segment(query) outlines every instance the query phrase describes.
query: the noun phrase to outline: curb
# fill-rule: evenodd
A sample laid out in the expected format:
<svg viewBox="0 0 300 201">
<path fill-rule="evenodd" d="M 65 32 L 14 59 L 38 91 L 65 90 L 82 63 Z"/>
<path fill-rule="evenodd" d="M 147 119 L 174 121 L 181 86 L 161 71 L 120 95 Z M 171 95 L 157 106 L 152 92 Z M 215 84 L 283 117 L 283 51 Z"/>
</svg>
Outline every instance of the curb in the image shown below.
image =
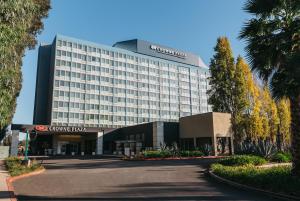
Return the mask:
<svg viewBox="0 0 300 201">
<path fill-rule="evenodd" d="M 8 189 L 8 190 L 10 194 L 10 200 L 13 201 L 17 201 L 17 198 L 14 192 L 14 188 L 12 184 L 12 182 L 13 182 L 17 180 L 31 176 L 32 176 L 43 173 L 46 169 L 42 168 L 44 169 L 37 170 L 29 173 L 27 173 L 20 175 L 12 177 L 8 177 L 6 178 L 6 182 Z"/>
<path fill-rule="evenodd" d="M 216 174 L 213 173 L 211 169 L 208 169 L 208 173 L 210 177 L 211 177 L 219 182 L 221 182 L 232 186 L 241 189 L 248 191 L 252 191 L 263 194 L 267 195 L 267 196 L 283 200 L 291 201 L 291 200 L 295 201 L 296 200 L 300 200 L 300 198 L 298 197 L 287 195 L 286 195 L 279 193 L 275 193 L 273 192 L 260 189 L 246 185 L 235 182 L 232 181 L 216 175 Z"/>
<path fill-rule="evenodd" d="M 215 159 L 224 158 L 224 156 L 203 156 L 199 157 L 180 157 L 182 158 L 177 157 L 171 158 L 173 157 L 163 158 L 145 158 L 144 160 L 148 161 L 161 160 L 185 160 L 200 159 Z"/>
</svg>

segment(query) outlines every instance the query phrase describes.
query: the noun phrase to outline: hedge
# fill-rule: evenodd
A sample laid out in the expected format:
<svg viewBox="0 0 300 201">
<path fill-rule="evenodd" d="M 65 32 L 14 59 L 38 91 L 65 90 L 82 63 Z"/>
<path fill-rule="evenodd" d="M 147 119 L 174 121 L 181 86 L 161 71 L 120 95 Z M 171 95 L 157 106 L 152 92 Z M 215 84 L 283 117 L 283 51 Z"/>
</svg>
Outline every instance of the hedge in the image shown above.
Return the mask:
<svg viewBox="0 0 300 201">
<path fill-rule="evenodd" d="M 171 151 L 165 150 L 167 151 L 145 151 L 143 152 L 144 158 L 162 158 L 173 157 L 173 155 Z M 199 151 L 180 151 L 178 156 L 185 157 L 199 157 L 204 156 L 203 152 Z"/>
<path fill-rule="evenodd" d="M 275 154 L 271 159 L 271 161 L 281 163 L 287 163 L 292 161 L 292 157 L 291 153 L 290 153 L 279 152 Z"/>
<path fill-rule="evenodd" d="M 219 164 L 213 164 L 211 167 L 212 171 L 217 175 L 230 180 L 243 184 L 266 190 L 272 191 L 278 193 L 283 193 L 296 196 L 300 196 L 300 179 L 292 176 L 291 173 L 291 166 L 279 166 L 268 168 L 260 168 L 253 165 L 235 166 L 226 166 Z"/>
<path fill-rule="evenodd" d="M 223 165 L 229 166 L 233 166 L 250 165 L 262 165 L 267 163 L 267 160 L 259 156 L 249 155 L 234 155 L 236 156 L 231 156 L 220 160 L 217 162 Z"/>
</svg>

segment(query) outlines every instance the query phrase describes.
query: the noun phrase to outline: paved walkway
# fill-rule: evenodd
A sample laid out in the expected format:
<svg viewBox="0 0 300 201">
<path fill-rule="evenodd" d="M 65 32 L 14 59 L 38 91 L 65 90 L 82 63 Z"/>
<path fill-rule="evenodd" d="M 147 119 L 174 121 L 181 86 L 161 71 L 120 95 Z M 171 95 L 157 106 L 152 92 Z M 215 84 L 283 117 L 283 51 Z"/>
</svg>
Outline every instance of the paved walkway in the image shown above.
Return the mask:
<svg viewBox="0 0 300 201">
<path fill-rule="evenodd" d="M 189 201 L 196 200 L 207 200 L 214 201 L 218 200 L 237 201 L 271 201 L 273 199 L 257 194 L 240 190 L 218 183 L 204 175 L 204 169 L 213 161 L 209 159 L 172 161 L 122 161 L 118 159 L 77 159 L 66 159 L 44 160 L 47 171 L 42 174 L 18 180 L 14 184 L 17 196 L 20 201 L 27 200 L 36 200 L 45 201 L 49 200 L 62 201 L 113 200 L 123 201 L 150 200 L 185 200 Z"/>
<path fill-rule="evenodd" d="M 9 176 L 6 170 L 5 171 L 4 162 L 3 160 L 0 160 L 0 201 L 10 201 L 10 193 L 7 186 L 6 179 Z"/>
</svg>

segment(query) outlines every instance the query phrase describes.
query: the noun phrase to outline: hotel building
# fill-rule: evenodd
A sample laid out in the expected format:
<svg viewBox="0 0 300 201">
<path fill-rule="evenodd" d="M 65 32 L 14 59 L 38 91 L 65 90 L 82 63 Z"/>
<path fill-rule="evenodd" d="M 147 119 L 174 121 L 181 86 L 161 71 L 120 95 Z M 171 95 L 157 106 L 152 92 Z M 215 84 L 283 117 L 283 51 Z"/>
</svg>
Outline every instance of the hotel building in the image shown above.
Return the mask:
<svg viewBox="0 0 300 201">
<path fill-rule="evenodd" d="M 51 44 L 44 44 L 39 47 L 35 97 L 33 125 L 11 125 L 16 140 L 20 131 L 28 130 L 31 134 L 31 150 L 33 154 L 60 155 L 76 155 L 112 153 L 124 154 L 126 148 L 136 153 L 146 149 L 158 149 L 162 143 L 171 144 L 176 141 L 183 147 L 189 148 L 202 146 L 203 143 L 208 143 L 217 151 L 217 139 L 221 139 L 228 144 L 230 138 L 229 125 L 222 132 L 214 133 L 213 127 L 216 115 L 209 113 L 211 109 L 207 102 L 208 79 L 209 71 L 199 56 L 154 43 L 136 39 L 132 40 L 117 42 L 112 47 L 60 35 L 57 35 Z M 187 124 L 195 120 L 208 128 L 197 127 L 193 130 L 184 129 Z M 189 119 L 182 127 L 180 131 L 180 123 L 184 117 Z M 206 113 L 207 115 L 187 118 L 192 115 L 202 114 Z M 16 155 L 15 151 L 12 155 Z"/>
<path fill-rule="evenodd" d="M 33 124 L 37 124 L 57 126 L 69 126 L 111 128 L 116 128 L 150 122 L 162 121 L 167 122 L 178 122 L 180 117 L 212 111 L 207 103 L 208 76 L 209 71 L 199 56 L 157 44 L 137 39 L 119 42 L 115 43 L 112 47 L 60 35 L 56 35 L 51 45 L 41 45 L 39 49 L 34 114 Z"/>
</svg>

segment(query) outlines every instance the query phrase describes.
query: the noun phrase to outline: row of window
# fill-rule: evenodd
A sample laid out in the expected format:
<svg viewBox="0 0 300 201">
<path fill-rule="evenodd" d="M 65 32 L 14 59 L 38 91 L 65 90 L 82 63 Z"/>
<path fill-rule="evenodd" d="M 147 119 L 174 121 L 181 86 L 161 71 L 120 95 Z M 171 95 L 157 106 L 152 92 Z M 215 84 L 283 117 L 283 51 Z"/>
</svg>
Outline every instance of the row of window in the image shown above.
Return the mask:
<svg viewBox="0 0 300 201">
<path fill-rule="evenodd" d="M 125 126 L 123 125 L 134 125 L 138 123 L 142 123 L 160 121 L 166 121 L 169 119 L 163 118 L 143 118 L 131 119 L 134 117 L 125 117 L 128 119 L 125 121 L 111 121 L 105 120 L 105 124 L 104 121 L 97 122 L 93 121 L 78 122 L 70 121 L 56 121 L 52 122 L 53 125 L 60 126 L 66 126 L 91 127 L 98 127 L 102 128 L 105 127 L 109 127 L 120 128 Z M 176 120 L 174 119 L 169 120 L 175 122 Z M 121 119 L 121 118 L 122 117 L 118 118 Z"/>
<path fill-rule="evenodd" d="M 125 121 L 125 118 L 136 120 L 141 117 L 122 116 L 114 115 L 109 115 L 93 114 L 89 114 L 69 112 L 55 112 L 54 110 L 52 117 L 53 121 L 54 121 L 57 119 L 62 119 L 66 120 L 69 119 L 85 121 L 94 120 L 98 121 L 99 120 L 105 120 L 112 121 L 114 118 L 114 121 L 120 121 Z M 162 111 L 160 113 L 161 116 L 174 116 L 178 117 L 179 113 L 178 112 L 174 112 Z M 149 114 L 158 115 L 158 112 L 154 110 L 149 111 L 140 109 L 139 112 L 141 114 Z"/>
<path fill-rule="evenodd" d="M 81 120 L 70 118 L 72 119 L 66 118 L 61 118 L 54 120 L 53 120 L 52 124 L 54 125 L 69 126 L 75 126 L 96 127 L 122 127 L 125 125 L 133 125 L 139 123 L 151 122 L 160 121 L 177 121 L 176 117 L 175 119 L 170 119 L 167 117 L 156 118 L 150 117 L 152 118 L 142 117 L 135 117 L 125 116 L 127 117 L 121 116 L 114 116 L 106 115 L 100 116 L 102 115 L 98 116 L 101 118 L 98 123 L 98 119 L 85 120 Z M 192 114 L 188 113 L 182 113 L 181 112 L 182 116 L 188 116 Z M 64 114 L 59 114 L 59 116 L 64 116 Z M 87 116 L 88 119 L 91 116 Z M 57 115 L 58 117 L 58 114 L 54 114 Z"/>
<path fill-rule="evenodd" d="M 97 82 L 104 81 L 112 83 L 117 82 L 118 82 L 116 78 L 112 78 L 105 76 L 100 76 L 92 74 L 88 74 L 84 73 L 74 72 L 63 70 L 56 70 L 55 72 L 55 76 L 58 77 L 62 77 L 66 79 L 76 78 L 81 80 L 84 81 L 99 81 Z M 169 84 L 178 84 L 178 79 L 174 79 L 162 78 L 155 76 L 140 74 L 116 70 L 112 70 L 111 72 L 114 77 L 124 76 L 125 77 L 133 79 L 137 79 L 140 81 L 144 80 L 145 81 L 151 80 L 152 81 L 164 83 Z M 107 68 L 102 68 L 103 73 L 109 73 L 109 69 Z M 121 79 L 123 80 L 119 82 L 125 85 L 126 80 L 127 79 Z"/>
<path fill-rule="evenodd" d="M 73 51 L 73 47 L 75 49 L 84 51 L 86 53 L 93 53 L 98 55 L 102 54 L 103 55 L 109 56 L 114 58 L 118 58 L 125 59 L 137 62 L 149 64 L 163 67 L 176 68 L 176 65 L 168 63 L 162 62 L 157 61 L 146 58 L 143 58 L 126 54 L 120 52 L 110 51 L 105 49 L 101 49 L 97 47 L 92 47 L 84 44 L 71 42 L 69 41 L 62 40 L 58 40 L 57 42 L 57 46 L 60 47 L 67 47 L 72 49 Z M 64 51 L 64 53 L 60 50 L 59 49 L 60 53 L 57 53 L 57 55 L 70 56 L 70 53 L 67 53 L 67 51 Z"/>
<path fill-rule="evenodd" d="M 54 85 L 56 87 L 65 87 L 73 89 L 82 90 L 88 90 L 95 91 L 95 93 L 99 93 L 104 91 L 111 93 L 126 93 L 136 95 L 145 95 L 147 96 L 154 92 L 164 94 L 169 94 L 169 92 L 173 94 L 188 94 L 188 97 L 190 93 L 198 96 L 199 94 L 198 88 L 195 86 L 191 87 L 187 85 L 180 84 L 180 88 L 175 87 L 163 86 L 138 82 L 129 81 L 125 82 L 128 83 L 127 88 L 131 86 L 135 88 L 139 88 L 136 90 L 132 89 L 125 89 L 123 85 L 124 85 L 124 81 L 123 80 L 115 79 L 116 82 L 115 85 L 120 85 L 123 87 L 101 86 L 93 84 L 89 84 L 78 82 L 73 82 L 61 80 L 55 80 Z M 204 89 L 207 87 L 205 86 L 201 86 L 200 89 Z M 200 92 L 201 95 L 207 95 L 203 92 Z M 101 84 L 104 85 L 104 83 Z"/>
<path fill-rule="evenodd" d="M 86 72 L 84 74 L 89 72 L 94 74 L 97 72 L 105 73 L 113 75 L 122 76 L 126 76 L 136 78 L 143 78 L 143 77 L 137 77 L 140 76 L 148 76 L 148 72 L 149 71 L 142 71 L 141 69 L 135 72 L 131 72 L 126 70 L 126 69 L 121 70 L 115 69 L 106 68 L 105 66 L 98 66 L 82 64 L 63 60 L 58 60 L 57 58 L 56 63 L 56 67 L 64 66 L 76 68 Z M 168 76 L 172 79 L 178 80 L 177 79 L 177 75 L 180 79 L 179 80 L 184 80 L 189 81 L 189 75 L 187 75 L 180 73 L 176 73 L 157 69 L 149 68 L 149 70 L 154 70 L 156 76 L 152 76 L 152 79 L 155 80 L 159 79 L 159 75 L 160 76 L 164 78 L 168 78 Z M 203 82 L 207 81 L 203 78 L 197 76 L 197 74 L 195 76 L 191 75 L 190 76 L 192 81 L 196 81 L 199 79 L 200 82 Z M 70 71 L 66 71 L 64 75 L 70 76 Z M 134 65 L 137 67 L 135 68 L 141 68 L 141 66 Z M 128 66 L 132 66 L 135 67 L 132 64 Z M 148 79 L 148 77 L 144 77 L 146 79 Z M 149 74 L 150 78 L 151 74 Z"/>
<path fill-rule="evenodd" d="M 158 107 L 160 102 L 162 107 L 169 104 L 172 107 L 177 107 L 180 101 L 181 104 L 186 103 L 190 103 L 191 100 L 192 105 L 206 104 L 207 100 L 206 97 L 201 99 L 194 97 L 190 98 L 190 97 L 171 95 L 151 93 L 150 92 L 148 97 L 148 95 L 141 92 L 139 92 L 139 97 L 137 98 L 122 97 L 112 96 L 99 95 L 95 94 L 89 94 L 76 92 L 60 91 L 56 91 L 55 89 L 54 94 L 55 100 L 61 99 L 62 100 L 64 99 L 68 101 L 75 101 L 77 98 L 77 104 L 79 100 L 84 101 L 97 101 L 97 103 L 100 99 L 101 104 L 105 104 L 105 102 L 110 104 L 117 103 L 124 103 L 138 105 L 143 105 L 156 106 Z"/>
<path fill-rule="evenodd" d="M 80 50 L 87 52 L 91 52 L 101 54 L 99 53 L 109 56 L 119 58 L 124 58 L 132 60 L 136 59 L 133 57 L 135 56 L 128 55 L 121 53 L 111 51 L 94 47 L 88 46 L 84 44 L 76 43 L 68 41 L 60 40 L 57 41 L 57 46 L 59 47 L 63 47 L 63 46 Z"/>
<path fill-rule="evenodd" d="M 141 63 L 134 64 L 122 61 L 117 61 L 112 59 L 96 57 L 72 52 L 68 52 L 57 50 L 57 54 L 56 65 L 58 66 L 63 65 L 70 66 L 71 60 L 72 59 L 72 63 L 76 64 L 72 64 L 72 67 L 75 67 L 80 68 L 76 65 L 81 63 L 75 62 L 77 61 L 74 62 L 74 59 L 78 59 L 85 62 L 96 62 L 96 65 L 109 65 L 112 67 L 121 67 L 130 69 L 138 71 L 143 71 L 147 73 L 148 72 L 157 74 L 160 70 L 164 74 L 170 74 L 171 76 L 175 76 L 174 72 L 175 73 L 177 72 L 183 75 L 185 75 L 189 74 L 189 72 L 193 75 L 201 74 L 205 74 L 204 72 L 199 69 L 191 69 L 188 67 L 178 66 L 170 64 L 167 65 L 170 66 L 174 66 L 172 67 L 162 67 L 162 65 L 145 65 L 145 64 L 141 62 Z M 84 66 L 87 64 L 82 64 Z"/>
<path fill-rule="evenodd" d="M 112 93 L 113 88 L 115 96 L 120 95 L 118 94 L 125 96 L 125 94 L 130 95 L 147 97 L 152 98 L 160 98 L 158 97 L 165 99 L 178 99 L 185 97 L 189 98 L 191 94 L 189 94 L 185 96 L 181 95 L 177 95 L 166 93 L 158 93 L 154 92 L 142 91 L 127 89 L 118 88 L 106 87 L 104 86 L 99 88 L 103 91 L 111 92 Z M 80 99 L 85 100 L 89 100 L 91 99 L 98 100 L 100 99 L 100 95 L 91 93 L 84 93 L 76 92 L 70 91 L 72 92 L 67 91 L 59 90 L 61 91 L 55 90 L 54 91 L 54 97 L 59 97 L 59 96 L 67 98 L 71 97 Z M 203 96 L 200 98 L 205 99 L 206 97 L 206 93 L 204 92 L 193 91 L 192 96 L 194 98 L 200 94 Z M 102 100 L 102 97 L 106 97 L 103 94 L 101 98 Z M 182 93 L 185 92 L 184 90 Z"/>
<path fill-rule="evenodd" d="M 128 99 L 122 98 L 114 98 L 105 96 L 105 98 L 111 102 L 108 103 L 112 103 L 112 101 L 115 103 L 125 103 L 125 99 L 127 103 L 128 104 L 132 104 L 136 106 L 137 107 L 142 105 L 147 107 L 154 108 L 154 107 L 159 108 L 159 107 L 164 108 L 171 108 L 167 110 L 170 110 L 175 111 L 179 110 L 179 106 L 181 108 L 189 108 L 190 106 L 188 103 L 187 105 L 176 103 L 163 102 L 155 101 L 142 100 L 126 98 Z M 53 108 L 63 108 L 68 109 L 68 108 L 72 109 L 89 110 L 107 110 L 112 112 L 119 111 L 118 109 L 121 109 L 121 111 L 126 111 L 126 108 L 131 108 L 129 107 L 125 107 L 111 106 L 111 104 L 105 104 L 85 103 L 72 102 L 62 101 L 55 101 L 57 100 L 53 101 Z M 198 108 L 198 104 L 194 104 L 193 107 Z M 194 100 L 198 101 L 200 100 L 196 99 Z M 204 105 L 203 103 L 202 106 Z M 117 109 L 112 109 L 115 108 Z"/>
</svg>

